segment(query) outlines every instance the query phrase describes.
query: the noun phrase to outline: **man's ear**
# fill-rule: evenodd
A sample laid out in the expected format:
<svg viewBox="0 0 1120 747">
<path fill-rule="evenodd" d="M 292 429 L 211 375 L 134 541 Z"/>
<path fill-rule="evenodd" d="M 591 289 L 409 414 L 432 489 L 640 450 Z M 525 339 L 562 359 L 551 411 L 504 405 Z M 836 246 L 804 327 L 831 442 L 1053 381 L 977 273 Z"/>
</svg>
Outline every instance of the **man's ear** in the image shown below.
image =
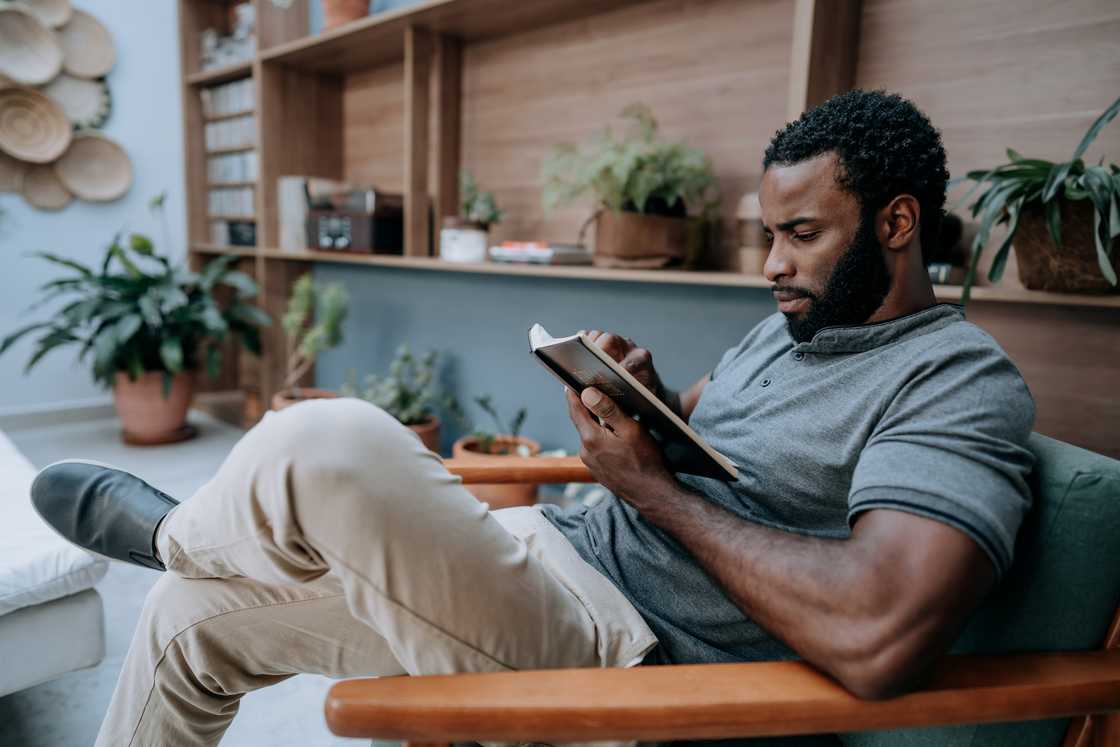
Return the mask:
<svg viewBox="0 0 1120 747">
<path fill-rule="evenodd" d="M 908 194 L 902 194 L 897 196 L 878 212 L 878 230 L 880 243 L 889 251 L 904 251 L 919 237 L 920 206 L 916 198 Z"/>
</svg>

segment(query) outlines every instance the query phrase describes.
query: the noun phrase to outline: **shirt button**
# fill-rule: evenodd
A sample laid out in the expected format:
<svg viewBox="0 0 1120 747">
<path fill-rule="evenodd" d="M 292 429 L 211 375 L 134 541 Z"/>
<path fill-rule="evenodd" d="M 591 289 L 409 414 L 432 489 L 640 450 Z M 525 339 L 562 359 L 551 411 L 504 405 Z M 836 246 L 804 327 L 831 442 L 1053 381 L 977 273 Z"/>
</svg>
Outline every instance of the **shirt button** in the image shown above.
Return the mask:
<svg viewBox="0 0 1120 747">
<path fill-rule="evenodd" d="M 769 378 L 764 378 L 760 383 L 761 387 L 766 387 L 770 385 L 771 383 L 771 379 Z"/>
<path fill-rule="evenodd" d="M 798 351 L 793 354 L 793 358 L 798 361 L 799 361 L 803 360 L 805 356 L 803 352 Z"/>
</svg>

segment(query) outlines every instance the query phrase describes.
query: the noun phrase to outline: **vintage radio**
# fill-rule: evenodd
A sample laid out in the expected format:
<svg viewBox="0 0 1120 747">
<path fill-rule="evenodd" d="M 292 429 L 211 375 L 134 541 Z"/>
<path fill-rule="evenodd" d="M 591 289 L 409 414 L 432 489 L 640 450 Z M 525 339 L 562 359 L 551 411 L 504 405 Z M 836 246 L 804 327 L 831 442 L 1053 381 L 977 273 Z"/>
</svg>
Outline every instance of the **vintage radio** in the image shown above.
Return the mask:
<svg viewBox="0 0 1120 747">
<path fill-rule="evenodd" d="M 380 254 L 403 254 L 403 202 L 400 195 L 377 192 L 373 190 L 356 190 L 333 195 L 330 207 L 318 200 L 309 211 L 306 224 L 308 246 L 324 251 L 361 252 Z"/>
</svg>

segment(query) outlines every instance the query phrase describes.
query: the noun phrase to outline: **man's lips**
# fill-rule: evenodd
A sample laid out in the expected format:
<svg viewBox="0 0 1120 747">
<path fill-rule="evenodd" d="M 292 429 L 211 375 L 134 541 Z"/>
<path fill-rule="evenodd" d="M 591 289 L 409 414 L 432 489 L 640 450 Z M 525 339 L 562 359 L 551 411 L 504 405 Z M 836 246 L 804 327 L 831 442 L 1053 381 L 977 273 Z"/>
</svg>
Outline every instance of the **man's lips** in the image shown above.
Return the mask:
<svg viewBox="0 0 1120 747">
<path fill-rule="evenodd" d="M 772 293 L 775 299 L 778 303 L 779 310 L 784 313 L 791 313 L 799 311 L 807 307 L 811 299 L 804 293 L 795 291 L 774 289 Z"/>
</svg>

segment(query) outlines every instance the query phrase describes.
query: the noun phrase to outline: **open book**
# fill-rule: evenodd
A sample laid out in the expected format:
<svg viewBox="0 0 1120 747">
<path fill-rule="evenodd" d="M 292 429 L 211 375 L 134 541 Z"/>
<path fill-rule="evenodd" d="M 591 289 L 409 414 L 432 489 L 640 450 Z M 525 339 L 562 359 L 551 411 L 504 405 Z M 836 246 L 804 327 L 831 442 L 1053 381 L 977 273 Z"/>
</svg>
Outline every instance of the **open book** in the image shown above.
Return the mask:
<svg viewBox="0 0 1120 747">
<path fill-rule="evenodd" d="M 673 411 L 610 356 L 582 333 L 564 338 L 554 338 L 538 323 L 529 330 L 530 350 L 541 363 L 566 385 L 578 394 L 586 387 L 594 387 L 609 397 L 627 414 L 639 421 L 659 444 L 671 471 L 729 481 L 737 480 L 737 468 L 727 457 L 717 452 L 701 438 Z"/>
</svg>

